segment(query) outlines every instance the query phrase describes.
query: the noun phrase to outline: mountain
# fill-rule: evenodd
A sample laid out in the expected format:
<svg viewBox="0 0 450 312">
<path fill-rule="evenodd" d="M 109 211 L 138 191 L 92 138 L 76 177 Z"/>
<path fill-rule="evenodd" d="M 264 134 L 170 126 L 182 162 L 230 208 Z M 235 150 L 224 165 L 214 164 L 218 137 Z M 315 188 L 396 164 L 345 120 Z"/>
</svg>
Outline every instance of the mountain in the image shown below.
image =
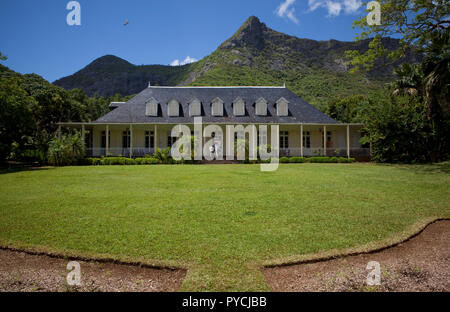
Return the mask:
<svg viewBox="0 0 450 312">
<path fill-rule="evenodd" d="M 111 55 L 106 55 L 95 60 L 87 66 L 73 75 L 62 78 L 53 83 L 66 89 L 72 89 L 76 88 L 84 90 L 90 97 L 96 93 L 102 96 L 111 96 L 118 93 L 125 95 L 135 94 L 141 91 L 147 86 L 149 82 L 156 85 L 175 85 L 184 79 L 188 70 L 188 66 L 145 65 L 139 66 L 134 65 L 118 57 Z"/>
<path fill-rule="evenodd" d="M 402 61 L 411 62 L 419 61 L 413 53 L 408 53 L 405 59 L 394 64 L 390 64 L 385 60 L 378 60 L 374 69 L 368 74 L 351 74 L 345 58 L 345 51 L 352 50 L 367 51 L 370 40 L 355 42 L 344 42 L 335 40 L 319 41 L 294 37 L 270 29 L 256 17 L 251 16 L 232 37 L 221 44 L 216 51 L 198 62 L 182 66 L 167 66 L 159 65 L 137 66 L 117 57 L 110 55 L 99 58 L 75 74 L 56 81 L 53 83 L 67 89 L 78 88 L 85 90 L 88 95 L 97 94 L 107 96 L 119 93 L 126 95 L 137 93 L 143 90 L 150 82 L 154 85 L 278 85 L 284 84 L 306 100 L 320 108 L 331 98 L 356 94 L 363 94 L 373 89 L 381 88 L 385 83 L 393 78 L 393 68 Z M 383 38 L 383 45 L 391 50 L 398 48 L 399 40 L 390 38 Z"/>
</svg>

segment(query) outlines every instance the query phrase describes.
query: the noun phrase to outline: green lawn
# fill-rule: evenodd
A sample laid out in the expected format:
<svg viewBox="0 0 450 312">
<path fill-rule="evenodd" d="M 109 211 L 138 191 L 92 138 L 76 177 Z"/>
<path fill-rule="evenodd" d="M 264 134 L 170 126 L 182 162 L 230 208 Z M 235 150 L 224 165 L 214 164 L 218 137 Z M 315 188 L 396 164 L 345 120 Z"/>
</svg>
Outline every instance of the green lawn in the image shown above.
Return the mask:
<svg viewBox="0 0 450 312">
<path fill-rule="evenodd" d="M 180 266 L 190 268 L 181 290 L 198 290 L 221 291 L 229 290 L 250 291 L 269 290 L 258 268 L 263 262 L 337 249 L 345 249 L 394 237 L 416 223 L 432 217 L 450 217 L 450 177 L 448 164 L 413 166 L 362 164 L 282 164 L 277 172 L 260 172 L 258 165 L 205 165 L 73 167 L 15 172 L 3 172 L 0 176 L 0 244 L 20 247 L 40 249 L 71 255 L 104 256 L 125 260 L 136 260 L 156 264 Z"/>
</svg>

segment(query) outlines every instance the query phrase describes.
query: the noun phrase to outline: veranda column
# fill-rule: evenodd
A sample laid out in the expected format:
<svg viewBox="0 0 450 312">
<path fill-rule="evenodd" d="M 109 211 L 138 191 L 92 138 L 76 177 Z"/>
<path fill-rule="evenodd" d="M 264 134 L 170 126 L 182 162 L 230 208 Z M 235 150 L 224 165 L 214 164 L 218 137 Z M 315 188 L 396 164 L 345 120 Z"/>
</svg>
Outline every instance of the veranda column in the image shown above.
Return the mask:
<svg viewBox="0 0 450 312">
<path fill-rule="evenodd" d="M 105 156 L 108 157 L 109 153 L 109 125 L 106 125 L 106 145 Z"/>
<path fill-rule="evenodd" d="M 157 126 L 155 123 L 154 130 L 154 137 L 155 135 L 154 142 L 154 150 L 156 151 L 157 148 L 159 148 L 158 145 L 158 137 Z"/>
<path fill-rule="evenodd" d="M 130 126 L 130 151 L 129 155 L 130 153 L 130 158 L 132 158 L 133 154 L 133 127 L 131 123 Z"/>
<path fill-rule="evenodd" d="M 326 125 L 324 125 L 323 130 L 323 156 L 326 156 L 326 151 L 327 141 L 326 143 L 327 137 L 327 130 Z"/>
<path fill-rule="evenodd" d="M 301 156 L 302 158 L 304 154 L 303 151 L 303 124 L 301 124 L 300 139 L 300 146 Z"/>
<path fill-rule="evenodd" d="M 347 157 L 350 158 L 350 127 L 351 126 L 347 125 L 347 141 L 346 139 L 347 145 Z"/>
</svg>

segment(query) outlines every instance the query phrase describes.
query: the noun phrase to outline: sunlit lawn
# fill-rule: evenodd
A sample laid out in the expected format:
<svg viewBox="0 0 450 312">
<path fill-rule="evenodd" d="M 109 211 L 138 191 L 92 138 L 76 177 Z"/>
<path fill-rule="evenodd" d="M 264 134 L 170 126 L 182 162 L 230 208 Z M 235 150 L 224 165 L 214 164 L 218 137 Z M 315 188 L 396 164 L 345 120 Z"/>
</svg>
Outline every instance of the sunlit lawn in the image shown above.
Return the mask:
<svg viewBox="0 0 450 312">
<path fill-rule="evenodd" d="M 55 169 L 0 173 L 0 244 L 43 249 L 55 252 L 93 256 L 105 256 L 125 260 L 137 260 L 155 264 L 166 264 L 190 268 L 181 290 L 209 290 L 214 291 L 233 290 L 248 291 L 267 290 L 267 285 L 257 266 L 264 261 L 298 255 L 351 247 L 394 236 L 412 224 L 429 217 L 450 217 L 450 178 L 448 164 L 419 166 L 405 166 L 365 164 L 282 164 L 277 172 L 260 172 L 258 165 L 209 165 L 71 167 Z"/>
</svg>

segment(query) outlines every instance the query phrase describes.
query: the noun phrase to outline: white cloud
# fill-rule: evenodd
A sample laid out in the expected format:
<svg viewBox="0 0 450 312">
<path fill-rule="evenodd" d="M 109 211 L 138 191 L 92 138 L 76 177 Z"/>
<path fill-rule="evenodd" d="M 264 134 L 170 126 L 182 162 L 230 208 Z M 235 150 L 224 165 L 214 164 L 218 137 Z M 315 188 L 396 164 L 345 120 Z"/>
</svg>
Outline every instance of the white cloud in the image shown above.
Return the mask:
<svg viewBox="0 0 450 312">
<path fill-rule="evenodd" d="M 293 6 L 296 0 L 286 0 L 280 4 L 276 11 L 276 14 L 280 17 L 286 17 L 296 24 L 300 23 L 295 15 L 295 9 Z"/>
<path fill-rule="evenodd" d="M 323 5 L 323 1 L 319 0 L 308 0 L 308 4 L 309 8 L 310 11 L 314 11 L 319 7 Z"/>
<path fill-rule="evenodd" d="M 328 1 L 327 0 L 326 5 L 328 11 L 328 15 L 331 16 L 339 16 L 341 11 L 342 7 L 341 3 L 338 2 Z"/>
<path fill-rule="evenodd" d="M 308 0 L 308 6 L 310 12 L 314 11 L 320 8 L 326 9 L 328 12 L 328 16 L 339 16 L 343 10 L 347 14 L 352 14 L 358 11 L 362 6 L 362 1 L 358 0 L 333 0 L 335 1 L 327 0 Z"/>
<path fill-rule="evenodd" d="M 198 60 L 189 56 L 187 56 L 181 63 L 180 60 L 177 59 L 170 63 L 172 64 L 169 65 L 174 66 L 180 66 L 192 63 L 199 61 Z"/>
<path fill-rule="evenodd" d="M 359 10 L 362 6 L 362 1 L 358 0 L 344 0 L 344 4 L 345 12 L 349 14 L 354 13 Z"/>
</svg>

